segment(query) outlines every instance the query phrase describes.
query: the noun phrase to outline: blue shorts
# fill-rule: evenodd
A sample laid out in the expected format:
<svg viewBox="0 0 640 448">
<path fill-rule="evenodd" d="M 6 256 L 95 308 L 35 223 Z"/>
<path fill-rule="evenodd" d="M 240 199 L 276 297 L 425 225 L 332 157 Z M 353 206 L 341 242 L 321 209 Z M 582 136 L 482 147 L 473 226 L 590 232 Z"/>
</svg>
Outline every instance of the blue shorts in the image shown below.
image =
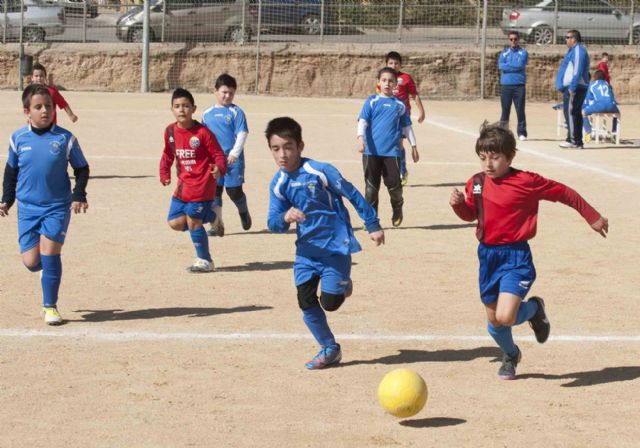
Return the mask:
<svg viewBox="0 0 640 448">
<path fill-rule="evenodd" d="M 41 235 L 60 244 L 64 244 L 65 239 L 71 217 L 70 204 L 63 204 L 42 207 L 30 205 L 25 207 L 18 202 L 18 228 L 20 252 L 23 253 L 39 244 Z"/>
<path fill-rule="evenodd" d="M 514 294 L 522 298 L 526 296 L 536 278 L 536 273 L 530 249 L 527 241 L 517 243 L 501 245 L 486 245 L 481 243 L 478 248 L 478 256 L 480 264 L 479 275 L 480 296 L 483 303 L 488 304 L 495 302 L 498 298 L 499 293 L 504 292 Z"/>
<path fill-rule="evenodd" d="M 315 276 L 321 279 L 320 291 L 332 294 L 344 294 L 350 283 L 350 274 L 352 262 L 351 255 L 341 255 L 337 254 L 326 257 L 305 257 L 297 254 L 293 267 L 294 271 L 295 285 L 298 286 L 308 281 Z"/>
<path fill-rule="evenodd" d="M 242 154 L 232 165 L 228 165 L 226 174 L 218 179 L 218 185 L 226 187 L 236 187 L 241 186 L 244 182 L 245 165 L 244 154 Z"/>
<path fill-rule="evenodd" d="M 168 221 L 171 221 L 182 216 L 188 216 L 194 219 L 200 220 L 204 223 L 214 222 L 216 215 L 213 209 L 213 205 L 214 201 L 192 202 L 184 202 L 172 196 L 168 217 Z"/>
</svg>

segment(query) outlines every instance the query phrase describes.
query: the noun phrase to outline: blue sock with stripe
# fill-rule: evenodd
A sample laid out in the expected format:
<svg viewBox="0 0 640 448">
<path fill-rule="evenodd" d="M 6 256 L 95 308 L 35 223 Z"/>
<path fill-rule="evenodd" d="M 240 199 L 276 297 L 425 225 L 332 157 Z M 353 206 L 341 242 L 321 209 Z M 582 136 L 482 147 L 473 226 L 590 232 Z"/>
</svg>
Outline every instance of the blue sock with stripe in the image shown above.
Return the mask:
<svg viewBox="0 0 640 448">
<path fill-rule="evenodd" d="M 197 257 L 211 262 L 212 260 L 209 249 L 209 242 L 208 237 L 206 231 L 202 225 L 196 229 L 189 230 L 190 235 L 193 243 L 196 250 Z"/>
<path fill-rule="evenodd" d="M 56 255 L 41 255 L 42 273 L 41 284 L 43 292 L 43 307 L 56 307 L 58 299 L 59 288 L 61 281 L 62 271 L 61 254 Z"/>
<path fill-rule="evenodd" d="M 323 347 L 333 346 L 337 345 L 333 334 L 328 324 L 325 312 L 318 303 L 312 307 L 304 310 L 303 311 L 303 320 L 312 334 L 319 344 Z"/>
<path fill-rule="evenodd" d="M 506 326 L 502 326 L 497 328 L 493 326 L 489 321 L 487 327 L 489 333 L 498 345 L 503 352 L 512 357 L 518 355 L 518 349 L 513 339 L 511 327 Z"/>
<path fill-rule="evenodd" d="M 520 305 L 517 314 L 515 325 L 519 325 L 531 319 L 535 314 L 538 308 L 537 302 L 533 301 L 523 301 Z"/>
</svg>

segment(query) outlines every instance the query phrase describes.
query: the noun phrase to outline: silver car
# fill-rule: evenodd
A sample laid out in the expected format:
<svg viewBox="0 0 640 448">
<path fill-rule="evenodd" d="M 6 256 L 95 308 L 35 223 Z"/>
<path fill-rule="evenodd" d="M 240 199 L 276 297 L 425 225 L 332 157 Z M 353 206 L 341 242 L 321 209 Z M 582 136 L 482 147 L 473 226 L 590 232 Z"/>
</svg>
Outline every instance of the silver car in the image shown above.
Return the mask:
<svg viewBox="0 0 640 448">
<path fill-rule="evenodd" d="M 150 41 L 161 41 L 159 40 L 178 42 L 193 41 L 197 42 L 210 41 L 223 41 L 241 43 L 249 40 L 255 23 L 255 16 L 249 11 L 249 3 L 242 0 L 166 0 L 151 0 L 150 29 Z M 134 7 L 119 17 L 116 23 L 116 35 L 120 40 L 128 42 L 141 42 L 143 31 L 143 6 Z"/>
<path fill-rule="evenodd" d="M 640 16 L 633 17 L 604 0 L 538 0 L 527 6 L 512 8 L 505 8 L 502 15 L 501 28 L 505 34 L 513 30 L 517 31 L 530 42 L 539 45 L 545 45 L 553 43 L 553 33 L 555 18 L 556 1 L 558 2 L 557 33 L 556 39 L 560 40 L 568 30 L 574 29 L 579 30 L 583 39 L 587 41 L 615 42 L 624 43 L 629 41 L 629 34 L 633 23 L 633 43 L 640 43 Z"/>
<path fill-rule="evenodd" d="M 24 0 L 23 40 L 26 42 L 41 42 L 45 40 L 45 37 L 57 35 L 64 33 L 65 18 L 64 10 L 60 7 L 48 4 L 39 0 Z M 8 40 L 17 40 L 20 36 L 21 14 L 21 0 L 0 0 L 0 27 Z M 6 23 L 5 20 L 5 10 L 6 12 Z"/>
</svg>

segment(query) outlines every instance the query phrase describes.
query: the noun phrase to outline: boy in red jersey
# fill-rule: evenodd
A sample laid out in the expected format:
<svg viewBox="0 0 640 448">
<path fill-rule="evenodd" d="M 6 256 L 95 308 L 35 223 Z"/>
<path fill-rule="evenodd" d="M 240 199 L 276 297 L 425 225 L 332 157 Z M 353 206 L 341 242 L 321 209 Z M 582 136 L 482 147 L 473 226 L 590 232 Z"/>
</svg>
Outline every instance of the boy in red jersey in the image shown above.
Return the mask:
<svg viewBox="0 0 640 448">
<path fill-rule="evenodd" d="M 396 87 L 393 92 L 394 96 L 403 101 L 406 106 L 408 116 L 411 116 L 411 112 L 410 97 L 414 100 L 419 113 L 417 123 L 422 123 L 425 118 L 425 111 L 414 81 L 410 74 L 402 72 L 402 60 L 401 56 L 398 52 L 392 51 L 386 55 L 385 63 L 387 67 L 393 68 L 397 73 L 397 82 Z M 406 160 L 406 154 L 403 144 L 400 170 L 402 185 L 406 185 L 408 180 L 408 174 Z"/>
<path fill-rule="evenodd" d="M 226 159 L 214 135 L 204 126 L 192 118 L 196 108 L 192 94 L 185 89 L 179 88 L 173 92 L 171 103 L 176 122 L 166 127 L 164 138 L 165 144 L 160 163 L 160 181 L 165 186 L 171 183 L 171 167 L 175 158 L 178 181 L 177 187 L 173 195 L 168 216 L 168 225 L 176 231 L 189 231 L 197 255 L 196 262 L 186 270 L 192 273 L 213 272 L 214 266 L 209 250 L 208 237 L 202 223 L 212 222 L 215 218 L 213 207 L 217 187 L 216 178 L 226 173 Z"/>
<path fill-rule="evenodd" d="M 63 96 L 59 93 L 58 89 L 48 83 L 47 73 L 45 67 L 41 64 L 37 63 L 33 65 L 32 69 L 31 84 L 41 84 L 47 87 L 53 100 L 53 109 L 52 113 L 53 117 L 52 123 L 56 125 L 57 121 L 56 107 L 65 110 L 70 120 L 75 123 L 78 118 L 73 112 Z"/>
<path fill-rule="evenodd" d="M 455 188 L 450 196 L 450 204 L 456 214 L 465 221 L 478 221 L 476 235 L 479 241 L 478 255 L 480 264 L 480 295 L 488 316 L 488 330 L 503 352 L 503 361 L 498 373 L 500 378 L 510 380 L 515 378 L 517 365 L 521 358 L 521 351 L 514 343 L 511 327 L 529 321 L 538 342 L 543 344 L 550 334 L 550 325 L 545 312 L 544 301 L 538 297 L 532 297 L 527 301 L 523 301 L 536 277 L 530 249 L 527 241 L 535 236 L 539 200 L 545 200 L 562 203 L 576 209 L 592 228 L 604 237 L 608 231 L 608 220 L 587 203 L 577 192 L 562 184 L 533 173 L 512 168 L 511 164 L 516 152 L 516 140 L 511 131 L 501 128 L 499 123 L 489 125 L 486 121 L 480 131 L 475 150 L 480 159 L 482 171 L 469 179 L 466 185 L 466 195 Z"/>
</svg>

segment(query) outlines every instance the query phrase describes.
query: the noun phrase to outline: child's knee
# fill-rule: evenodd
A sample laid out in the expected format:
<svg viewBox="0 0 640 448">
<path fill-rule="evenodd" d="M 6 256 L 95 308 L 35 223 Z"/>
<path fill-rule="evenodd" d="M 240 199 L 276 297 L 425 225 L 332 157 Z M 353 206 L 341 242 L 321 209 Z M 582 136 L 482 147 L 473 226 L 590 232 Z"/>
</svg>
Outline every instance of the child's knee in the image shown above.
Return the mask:
<svg viewBox="0 0 640 448">
<path fill-rule="evenodd" d="M 38 272 L 42 270 L 42 265 L 39 259 L 36 261 L 28 263 L 25 261 L 23 262 L 25 266 L 29 271 L 34 272 Z"/>
<path fill-rule="evenodd" d="M 496 312 L 494 319 L 490 319 L 490 322 L 496 327 L 508 326 L 509 327 L 514 325 L 516 320 L 516 316 L 512 316 L 512 315 L 508 313 L 504 313 Z"/>
<path fill-rule="evenodd" d="M 321 294 L 320 301 L 321 305 L 325 310 L 330 312 L 338 310 L 345 300 L 345 294 L 333 294 L 322 292 Z"/>
<path fill-rule="evenodd" d="M 168 225 L 174 230 L 177 231 L 185 231 L 188 229 L 186 224 L 186 220 L 183 218 L 179 218 L 177 219 L 168 221 Z"/>
</svg>

